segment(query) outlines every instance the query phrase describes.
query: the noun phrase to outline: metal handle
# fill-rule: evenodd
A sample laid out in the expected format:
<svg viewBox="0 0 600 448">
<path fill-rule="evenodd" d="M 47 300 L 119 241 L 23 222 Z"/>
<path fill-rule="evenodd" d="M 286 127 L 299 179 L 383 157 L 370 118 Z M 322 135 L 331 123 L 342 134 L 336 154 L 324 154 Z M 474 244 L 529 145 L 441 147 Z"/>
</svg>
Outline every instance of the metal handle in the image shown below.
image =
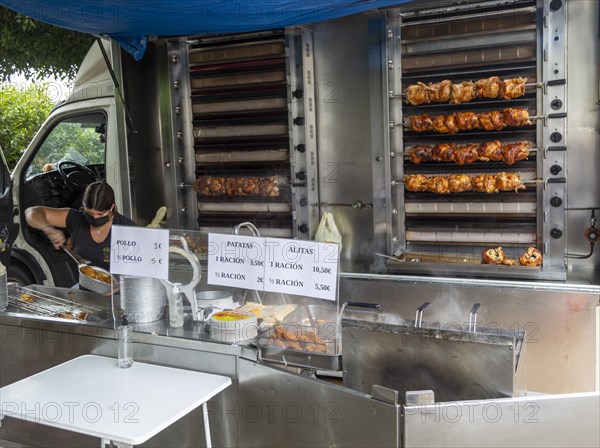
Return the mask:
<svg viewBox="0 0 600 448">
<path fill-rule="evenodd" d="M 422 320 L 423 312 L 431 306 L 431 302 L 426 302 L 419 306 L 416 311 L 415 324 L 415 328 L 421 328 L 422 326 Z"/>
<path fill-rule="evenodd" d="M 470 311 L 469 322 L 469 332 L 475 333 L 476 330 L 477 320 L 478 313 L 481 306 L 481 304 L 479 303 L 475 303 L 472 307 Z"/>
<path fill-rule="evenodd" d="M 374 309 L 380 309 L 381 305 L 380 304 L 361 302 L 356 302 L 350 301 L 345 304 L 349 307 L 356 307 Z"/>
</svg>

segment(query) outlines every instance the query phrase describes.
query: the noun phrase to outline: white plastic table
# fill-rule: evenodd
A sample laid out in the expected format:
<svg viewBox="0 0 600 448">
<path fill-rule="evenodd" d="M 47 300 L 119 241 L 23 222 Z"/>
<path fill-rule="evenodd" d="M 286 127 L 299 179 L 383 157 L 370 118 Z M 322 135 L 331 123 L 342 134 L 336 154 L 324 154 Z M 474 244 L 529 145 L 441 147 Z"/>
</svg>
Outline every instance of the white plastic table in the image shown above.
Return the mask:
<svg viewBox="0 0 600 448">
<path fill-rule="evenodd" d="M 207 446 L 212 447 L 206 402 L 231 384 L 231 378 L 222 376 L 136 362 L 128 369 L 117 368 L 117 359 L 92 355 L 85 355 L 46 370 L 0 389 L 0 420 L 6 416 L 17 418 L 102 438 L 102 448 L 111 441 L 120 447 L 130 447 L 143 443 L 199 406 L 203 405 L 203 415 Z"/>
</svg>

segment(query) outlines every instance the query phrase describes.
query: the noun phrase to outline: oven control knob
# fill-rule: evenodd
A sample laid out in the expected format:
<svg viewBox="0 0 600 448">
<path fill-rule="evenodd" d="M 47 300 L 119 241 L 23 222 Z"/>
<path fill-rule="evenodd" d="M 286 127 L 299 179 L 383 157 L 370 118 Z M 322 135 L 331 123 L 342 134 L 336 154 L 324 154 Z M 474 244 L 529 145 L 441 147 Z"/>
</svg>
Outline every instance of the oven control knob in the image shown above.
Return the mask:
<svg viewBox="0 0 600 448">
<path fill-rule="evenodd" d="M 550 3 L 550 10 L 553 12 L 555 12 L 562 8 L 562 0 L 552 0 Z"/>
<path fill-rule="evenodd" d="M 303 116 L 299 116 L 295 118 L 294 117 L 293 123 L 298 126 L 303 126 L 305 123 L 305 119 Z"/>
<path fill-rule="evenodd" d="M 303 96 L 303 90 L 301 89 L 297 89 L 293 91 L 293 96 L 298 99 L 302 98 Z"/>
<path fill-rule="evenodd" d="M 561 141 L 562 139 L 562 134 L 559 132 L 553 132 L 550 136 L 550 140 L 555 143 L 557 143 Z"/>
<path fill-rule="evenodd" d="M 561 166 L 558 165 L 554 165 L 550 167 L 550 171 L 552 175 L 556 175 L 560 173 L 562 170 Z"/>
<path fill-rule="evenodd" d="M 308 231 L 309 230 L 307 225 L 305 224 L 301 224 L 298 228 L 298 230 L 302 233 L 307 233 Z"/>
<path fill-rule="evenodd" d="M 299 152 L 302 153 L 304 153 L 306 151 L 306 147 L 305 144 L 298 144 L 295 149 Z"/>
<path fill-rule="evenodd" d="M 559 99 L 555 99 L 553 100 L 552 100 L 550 105 L 553 110 L 558 110 L 562 108 L 563 104 L 563 102 Z"/>
<path fill-rule="evenodd" d="M 563 233 L 562 232 L 560 229 L 556 228 L 555 228 L 550 231 L 550 236 L 555 239 L 557 239 L 561 238 Z"/>
<path fill-rule="evenodd" d="M 301 198 L 299 202 L 299 205 L 303 207 L 307 205 L 308 204 L 308 200 L 305 198 Z"/>
<path fill-rule="evenodd" d="M 296 178 L 301 181 L 305 180 L 306 178 L 306 173 L 303 171 L 298 171 L 300 172 L 296 173 Z"/>
<path fill-rule="evenodd" d="M 561 206 L 563 201 L 562 200 L 560 197 L 555 196 L 550 199 L 550 204 L 554 207 L 559 207 Z"/>
</svg>

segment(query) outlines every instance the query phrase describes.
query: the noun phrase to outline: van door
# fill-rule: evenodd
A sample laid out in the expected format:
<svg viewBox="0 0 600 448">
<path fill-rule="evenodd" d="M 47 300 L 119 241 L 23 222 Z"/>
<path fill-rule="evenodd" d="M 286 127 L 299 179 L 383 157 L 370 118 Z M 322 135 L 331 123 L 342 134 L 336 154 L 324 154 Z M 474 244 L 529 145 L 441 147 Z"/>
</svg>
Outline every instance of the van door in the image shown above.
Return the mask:
<svg viewBox="0 0 600 448">
<path fill-rule="evenodd" d="M 13 223 L 13 212 L 12 189 L 12 184 L 8 167 L 1 146 L 0 148 L 0 237 L 0 262 L 7 267 L 10 263 L 10 252 L 11 246 L 15 239 L 18 233 L 18 226 Z"/>
<path fill-rule="evenodd" d="M 21 254 L 20 266 L 26 268 L 34 264 L 47 267 L 55 285 L 69 287 L 78 282 L 76 264 L 63 251 L 56 251 L 43 233 L 28 226 L 24 219 L 24 212 L 27 208 L 38 205 L 56 208 L 68 208 L 79 209 L 82 205 L 83 193 L 87 185 L 93 182 L 106 179 L 106 158 L 107 112 L 103 109 L 75 110 L 51 122 L 41 139 L 36 138 L 35 149 L 26 153 L 16 169 L 14 182 L 18 187 L 18 198 L 22 239 L 29 247 L 18 254 L 14 254 L 13 260 Z M 20 283 L 43 281 L 30 269 L 30 276 L 19 280 Z M 31 260 L 32 255 L 36 260 Z"/>
</svg>

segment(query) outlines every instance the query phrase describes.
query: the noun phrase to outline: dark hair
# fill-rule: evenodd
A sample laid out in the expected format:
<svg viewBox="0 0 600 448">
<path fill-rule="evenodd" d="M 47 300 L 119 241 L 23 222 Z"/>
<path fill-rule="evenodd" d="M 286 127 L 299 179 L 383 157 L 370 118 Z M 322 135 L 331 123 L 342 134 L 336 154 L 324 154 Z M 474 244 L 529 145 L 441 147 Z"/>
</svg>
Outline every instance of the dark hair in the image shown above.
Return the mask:
<svg viewBox="0 0 600 448">
<path fill-rule="evenodd" d="M 114 191 L 110 185 L 103 181 L 99 181 L 89 184 L 85 189 L 83 197 L 83 205 L 88 209 L 92 209 L 100 211 L 108 211 L 115 203 L 115 196 Z"/>
</svg>

